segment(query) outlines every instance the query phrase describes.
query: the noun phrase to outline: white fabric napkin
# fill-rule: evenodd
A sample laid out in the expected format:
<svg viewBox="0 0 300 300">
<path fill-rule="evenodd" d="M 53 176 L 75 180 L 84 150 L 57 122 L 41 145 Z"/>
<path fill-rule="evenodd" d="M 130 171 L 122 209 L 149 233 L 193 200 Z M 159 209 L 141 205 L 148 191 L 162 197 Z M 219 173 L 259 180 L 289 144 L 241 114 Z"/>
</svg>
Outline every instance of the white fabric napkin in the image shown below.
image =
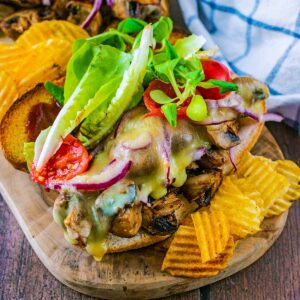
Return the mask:
<svg viewBox="0 0 300 300">
<path fill-rule="evenodd" d="M 234 0 L 179 0 L 185 22 L 191 32 L 202 35 L 208 40 L 204 48 L 220 48 L 219 52 L 215 59 L 225 61 L 232 71 L 239 75 L 250 75 L 266 83 L 270 90 L 271 95 L 267 102 L 268 109 L 280 113 L 284 116 L 287 123 L 297 129 L 300 135 L 300 0 L 285 1 L 281 0 L 250 0 L 246 1 Z"/>
</svg>

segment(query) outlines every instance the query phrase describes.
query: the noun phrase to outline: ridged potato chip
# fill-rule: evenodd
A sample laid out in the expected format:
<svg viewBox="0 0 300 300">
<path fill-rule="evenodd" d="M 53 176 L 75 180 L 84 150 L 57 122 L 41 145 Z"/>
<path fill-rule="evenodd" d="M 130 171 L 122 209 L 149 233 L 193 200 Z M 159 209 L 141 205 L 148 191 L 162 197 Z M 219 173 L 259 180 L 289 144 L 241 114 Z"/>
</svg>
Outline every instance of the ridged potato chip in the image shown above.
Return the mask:
<svg viewBox="0 0 300 300">
<path fill-rule="evenodd" d="M 290 185 L 288 191 L 281 197 L 275 200 L 274 204 L 269 208 L 266 214 L 266 217 L 270 217 L 276 215 L 278 215 L 289 209 L 292 204 L 292 201 L 298 200 L 300 197 L 300 169 L 293 161 L 283 160 L 278 160 L 275 164 L 275 171 L 282 175 L 289 181 Z"/>
<path fill-rule="evenodd" d="M 88 33 L 85 30 L 78 26 L 69 22 L 60 20 L 52 20 L 50 21 L 45 21 L 32 25 L 29 30 L 24 33 L 16 40 L 16 44 L 20 46 L 27 47 L 31 47 L 34 45 L 50 39 L 57 38 L 62 39 L 71 43 L 77 39 L 81 39 L 89 37 Z"/>
<path fill-rule="evenodd" d="M 260 192 L 261 196 L 264 201 L 264 208 L 266 212 L 275 202 L 276 200 L 280 198 L 288 191 L 290 184 L 286 178 L 275 171 L 275 167 L 276 163 L 266 158 L 259 156 L 252 156 L 249 152 L 249 154 L 244 156 L 244 157 L 238 166 L 237 174 L 238 176 L 246 179 L 248 185 L 253 185 Z"/>
<path fill-rule="evenodd" d="M 300 197 L 300 168 L 297 164 L 292 161 L 286 160 L 278 160 L 275 165 L 275 169 L 278 173 L 282 175 L 288 180 L 290 184 L 289 188 L 287 192 L 284 196 L 283 198 L 290 201 L 294 201 L 299 199 Z"/>
<path fill-rule="evenodd" d="M 66 66 L 69 59 L 71 55 L 71 46 L 70 42 L 64 40 L 58 39 L 52 39 L 38 44 L 33 47 L 31 52 L 23 58 L 22 62 L 15 66 L 14 72 L 20 95 L 33 88 L 39 83 L 56 79 L 64 75 Z"/>
<path fill-rule="evenodd" d="M 238 237 L 243 238 L 250 234 L 254 234 L 260 230 L 261 218 L 261 210 L 256 201 L 251 198 L 244 195 L 233 183 L 230 177 L 225 177 L 222 183 L 214 197 L 211 201 L 211 211 L 223 211 L 228 219 L 230 224 L 230 233 Z"/>
<path fill-rule="evenodd" d="M 31 51 L 32 53 L 32 49 L 25 49 L 22 47 L 18 46 L 14 44 L 0 44 L 0 68 L 13 76 L 14 76 L 15 72 L 14 70 L 24 59 Z"/>
<path fill-rule="evenodd" d="M 230 228 L 229 223 L 226 217 L 222 211 L 214 211 L 210 212 L 208 209 L 204 209 L 192 214 L 192 218 L 201 255 L 201 262 L 204 263 L 213 259 L 217 257 L 225 248 L 228 242 L 230 234 Z"/>
<path fill-rule="evenodd" d="M 16 84 L 12 77 L 4 71 L 0 69 L 0 121 L 1 121 L 4 115 L 9 108 L 18 97 L 18 92 Z"/>
<path fill-rule="evenodd" d="M 292 202 L 287 200 L 283 198 L 278 198 L 274 203 L 267 211 L 265 215 L 265 217 L 270 217 L 281 214 L 282 213 L 289 209 L 292 204 Z"/>
<path fill-rule="evenodd" d="M 262 221 L 265 215 L 264 205 L 264 201 L 261 196 L 261 195 L 255 188 L 255 186 L 251 185 L 248 184 L 246 179 L 242 178 L 238 178 L 237 176 L 233 175 L 230 176 L 230 177 L 234 185 L 236 185 L 241 192 L 248 197 L 256 202 L 257 206 L 261 209 L 261 217 L 260 215 L 261 221 Z"/>
<path fill-rule="evenodd" d="M 229 238 L 228 243 L 223 252 L 214 259 L 203 264 L 201 260 L 201 255 L 196 236 L 195 228 L 188 226 L 180 226 L 163 261 L 162 270 L 167 272 L 174 276 L 180 276 L 196 278 L 208 277 L 216 275 L 222 270 L 226 268 L 234 250 L 235 244 L 232 237 Z"/>
</svg>

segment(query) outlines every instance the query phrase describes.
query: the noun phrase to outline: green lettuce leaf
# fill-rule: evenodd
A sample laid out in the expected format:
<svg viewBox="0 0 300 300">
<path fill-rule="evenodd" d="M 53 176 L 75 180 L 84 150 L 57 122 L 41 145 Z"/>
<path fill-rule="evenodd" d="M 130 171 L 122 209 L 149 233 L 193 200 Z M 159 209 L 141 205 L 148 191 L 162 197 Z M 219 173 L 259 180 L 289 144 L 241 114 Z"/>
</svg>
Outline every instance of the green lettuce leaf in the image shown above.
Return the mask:
<svg viewBox="0 0 300 300">
<path fill-rule="evenodd" d="M 34 153 L 35 143 L 33 142 L 27 142 L 29 143 L 24 143 L 23 149 L 23 153 L 26 161 L 28 170 L 31 171 L 31 166 L 34 159 Z"/>
<path fill-rule="evenodd" d="M 200 86 L 206 89 L 215 88 L 219 88 L 221 94 L 232 91 L 238 91 L 238 87 L 235 83 L 231 82 L 223 81 L 221 80 L 211 79 L 207 81 L 199 83 L 199 87 Z"/>
<path fill-rule="evenodd" d="M 44 86 L 49 93 L 55 98 L 59 105 L 63 106 L 64 104 L 64 88 L 54 84 L 52 82 L 48 81 L 46 81 L 44 85 Z"/>
<path fill-rule="evenodd" d="M 116 48 L 121 50 L 123 51 L 126 49 L 123 49 L 126 44 L 132 45 L 135 41 L 134 37 L 131 36 L 125 33 L 119 31 L 115 29 L 110 29 L 110 30 L 100 34 L 99 35 L 88 38 L 87 40 L 95 45 L 101 45 L 99 44 L 109 45 Z"/>
<path fill-rule="evenodd" d="M 142 85 L 143 81 L 146 71 L 148 62 L 149 50 L 153 37 L 152 27 L 148 25 L 144 28 L 143 32 L 140 45 L 138 49 L 134 50 L 133 54 L 133 58 L 129 68 L 126 71 L 113 99 L 111 101 L 106 111 L 105 117 L 99 125 L 97 132 L 91 139 L 87 141 L 83 141 L 86 147 L 90 147 L 96 144 L 113 129 L 113 127 L 119 118 L 122 114 L 129 106 L 131 102 L 133 97 L 139 90 Z"/>
<path fill-rule="evenodd" d="M 164 39 L 168 39 L 169 38 L 171 33 L 172 33 L 173 27 L 173 22 L 170 17 L 162 16 L 158 21 L 153 24 L 153 36 L 156 41 L 157 42 L 161 43 Z"/>
<path fill-rule="evenodd" d="M 67 81 L 65 87 L 65 96 L 66 102 L 56 119 L 47 137 L 40 156 L 37 163 L 37 170 L 41 169 L 43 166 L 58 149 L 61 143 L 61 139 L 65 137 L 70 133 L 95 109 L 101 104 L 99 97 L 106 100 L 110 97 L 112 98 L 111 88 L 110 88 L 118 76 L 120 78 L 129 67 L 131 58 L 131 54 L 129 54 L 107 45 L 103 45 L 95 46 L 90 43 L 85 43 L 75 52 L 68 65 L 67 71 Z M 102 93 L 95 96 L 98 90 L 110 82 L 109 88 L 105 87 L 106 94 Z M 78 83 L 74 88 L 69 78 L 74 78 Z M 68 72 L 72 73 L 68 77 Z"/>
<path fill-rule="evenodd" d="M 172 33 L 173 27 L 173 21 L 168 17 L 162 16 L 158 21 L 153 24 L 153 36 L 156 42 L 161 43 L 169 38 L 171 33 Z M 137 36 L 132 46 L 132 49 L 136 49 L 140 44 L 141 39 L 142 35 L 142 31 L 140 31 Z"/>
<path fill-rule="evenodd" d="M 139 19 L 133 18 L 127 18 L 119 23 L 118 27 L 118 31 L 123 33 L 130 34 L 134 33 L 138 33 L 143 30 L 143 28 L 148 24 L 144 21 Z"/>
<path fill-rule="evenodd" d="M 177 105 L 174 103 L 168 103 L 161 106 L 161 109 L 165 116 L 167 120 L 172 127 L 176 127 L 177 125 Z"/>
<path fill-rule="evenodd" d="M 153 90 L 150 92 L 150 96 L 156 103 L 161 104 L 165 104 L 173 102 L 175 99 L 170 98 L 169 96 L 165 94 L 162 90 Z"/>
<path fill-rule="evenodd" d="M 193 96 L 192 100 L 187 109 L 187 115 L 191 120 L 196 121 L 201 121 L 206 118 L 207 114 L 207 108 L 206 103 L 203 98 L 203 97 L 199 95 L 194 95 L 196 96 Z"/>
<path fill-rule="evenodd" d="M 174 47 L 178 55 L 182 57 L 187 57 L 192 55 L 199 51 L 202 46 L 204 45 L 206 41 L 204 37 L 193 34 L 184 38 L 177 40 Z"/>
</svg>

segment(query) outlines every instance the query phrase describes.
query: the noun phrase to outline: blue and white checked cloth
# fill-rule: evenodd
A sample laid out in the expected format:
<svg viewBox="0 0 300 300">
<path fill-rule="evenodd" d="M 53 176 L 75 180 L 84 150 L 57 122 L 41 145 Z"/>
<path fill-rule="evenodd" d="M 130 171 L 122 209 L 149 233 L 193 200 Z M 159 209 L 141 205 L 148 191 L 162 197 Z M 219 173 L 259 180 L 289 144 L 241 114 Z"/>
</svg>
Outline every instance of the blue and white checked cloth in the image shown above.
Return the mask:
<svg viewBox="0 0 300 300">
<path fill-rule="evenodd" d="M 228 66 L 238 75 L 249 75 L 257 78 L 268 85 L 271 95 L 267 103 L 269 109 L 280 113 L 285 116 L 285 122 L 297 129 L 300 135 L 300 0 L 249 0 L 245 1 L 237 0 L 179 0 L 184 19 L 190 31 L 196 34 L 202 34 L 207 41 L 205 48 L 214 48 L 218 47 L 220 51 L 216 59 L 225 60 Z"/>
</svg>

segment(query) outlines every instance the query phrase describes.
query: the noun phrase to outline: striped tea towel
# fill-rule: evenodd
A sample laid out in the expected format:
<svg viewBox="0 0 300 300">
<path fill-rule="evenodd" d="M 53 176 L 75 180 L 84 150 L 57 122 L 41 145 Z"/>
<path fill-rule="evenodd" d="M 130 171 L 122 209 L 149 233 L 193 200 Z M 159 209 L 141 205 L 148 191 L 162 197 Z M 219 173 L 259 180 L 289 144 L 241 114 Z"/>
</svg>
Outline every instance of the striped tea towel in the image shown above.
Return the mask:
<svg viewBox="0 0 300 300">
<path fill-rule="evenodd" d="M 204 48 L 220 48 L 219 54 L 216 59 L 225 61 L 232 71 L 239 75 L 249 75 L 257 78 L 268 85 L 271 95 L 267 103 L 269 109 L 284 115 L 287 123 L 297 129 L 300 135 L 300 0 L 249 0 L 245 1 L 235 0 L 178 0 L 186 23 L 190 31 L 196 34 L 202 34 L 208 40 Z"/>
</svg>

